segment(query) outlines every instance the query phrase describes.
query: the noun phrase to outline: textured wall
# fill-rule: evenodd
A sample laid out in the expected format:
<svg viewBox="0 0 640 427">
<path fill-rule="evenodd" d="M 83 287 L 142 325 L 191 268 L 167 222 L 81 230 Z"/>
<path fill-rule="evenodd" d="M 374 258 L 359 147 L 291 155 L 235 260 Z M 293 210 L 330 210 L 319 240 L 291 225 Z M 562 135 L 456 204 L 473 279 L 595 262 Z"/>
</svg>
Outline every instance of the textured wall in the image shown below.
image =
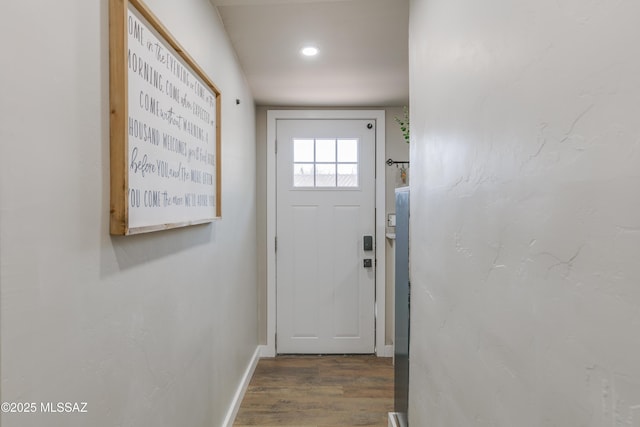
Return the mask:
<svg viewBox="0 0 640 427">
<path fill-rule="evenodd" d="M 64 0 L 60 2 L 15 2 L 4 4 L 0 20 L 0 34 L 5 41 L 4 58 L 14 65 L 1 67 L 0 90 L 0 182 L 1 400 L 27 402 L 88 402 L 86 414 L 2 414 L 2 427 L 115 426 L 208 427 L 221 425 L 235 391 L 257 345 L 255 219 L 255 117 L 252 98 L 214 8 L 205 0 L 172 1 L 146 0 L 149 6 L 222 90 L 222 197 L 223 219 L 212 224 L 128 237 L 112 237 L 108 234 L 109 181 L 108 1 Z"/>
<path fill-rule="evenodd" d="M 453 0 L 411 0 L 410 53 L 412 123 L 411 174 L 412 300 L 410 422 L 413 426 L 445 427 L 460 426 L 584 426 L 603 427 L 640 425 L 640 190 L 640 57 L 632 46 L 640 37 L 640 3 L 628 1 L 543 0 L 532 2 Z"/>
</svg>

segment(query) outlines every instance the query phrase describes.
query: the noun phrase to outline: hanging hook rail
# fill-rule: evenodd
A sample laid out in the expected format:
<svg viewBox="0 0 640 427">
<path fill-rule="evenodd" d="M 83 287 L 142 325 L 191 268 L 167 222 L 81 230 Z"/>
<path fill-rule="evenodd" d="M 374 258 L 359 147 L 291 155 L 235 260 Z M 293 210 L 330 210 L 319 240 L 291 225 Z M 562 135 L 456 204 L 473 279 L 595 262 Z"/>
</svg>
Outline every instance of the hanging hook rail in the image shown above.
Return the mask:
<svg viewBox="0 0 640 427">
<path fill-rule="evenodd" d="M 389 158 L 386 162 L 386 163 L 388 166 L 397 165 L 399 164 L 404 166 L 405 165 L 409 166 L 408 165 L 411 163 L 408 161 L 394 161 L 393 159 Z"/>
</svg>

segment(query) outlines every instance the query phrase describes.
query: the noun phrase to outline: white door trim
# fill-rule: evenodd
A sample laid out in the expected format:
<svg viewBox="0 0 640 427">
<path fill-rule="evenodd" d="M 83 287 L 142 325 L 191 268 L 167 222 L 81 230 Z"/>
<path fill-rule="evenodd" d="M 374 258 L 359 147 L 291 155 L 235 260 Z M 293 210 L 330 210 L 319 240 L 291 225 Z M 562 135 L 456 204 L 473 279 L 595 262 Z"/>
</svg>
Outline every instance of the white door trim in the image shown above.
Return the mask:
<svg viewBox="0 0 640 427">
<path fill-rule="evenodd" d="M 375 311 L 376 315 L 375 328 L 376 354 L 380 357 L 388 357 L 385 342 L 385 231 L 385 110 L 267 110 L 267 259 L 267 344 L 262 347 L 261 357 L 274 357 L 276 353 L 276 257 L 275 249 L 276 223 L 276 123 L 277 119 L 368 119 L 376 121 L 376 156 L 375 160 L 376 174 L 375 184 L 376 210 L 375 226 L 376 230 L 376 302 Z"/>
</svg>

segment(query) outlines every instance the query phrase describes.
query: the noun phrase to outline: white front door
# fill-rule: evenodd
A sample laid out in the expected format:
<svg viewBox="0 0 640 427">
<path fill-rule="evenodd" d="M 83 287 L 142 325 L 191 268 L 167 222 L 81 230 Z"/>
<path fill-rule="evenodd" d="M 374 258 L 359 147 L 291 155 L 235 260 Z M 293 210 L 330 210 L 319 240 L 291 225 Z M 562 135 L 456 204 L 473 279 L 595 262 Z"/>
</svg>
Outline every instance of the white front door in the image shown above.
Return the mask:
<svg viewBox="0 0 640 427">
<path fill-rule="evenodd" d="M 277 307 L 277 353 L 374 353 L 375 346 L 375 120 L 307 120 L 279 119 L 276 126 L 277 144 L 277 248 L 276 257 Z M 371 246 L 367 248 L 367 240 L 370 235 Z"/>
</svg>

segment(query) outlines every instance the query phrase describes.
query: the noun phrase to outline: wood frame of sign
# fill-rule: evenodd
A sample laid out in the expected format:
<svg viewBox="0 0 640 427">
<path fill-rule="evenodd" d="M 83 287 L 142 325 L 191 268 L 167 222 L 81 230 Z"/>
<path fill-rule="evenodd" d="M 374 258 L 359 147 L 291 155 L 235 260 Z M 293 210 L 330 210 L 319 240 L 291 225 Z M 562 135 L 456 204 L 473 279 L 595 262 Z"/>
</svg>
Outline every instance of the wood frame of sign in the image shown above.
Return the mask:
<svg viewBox="0 0 640 427">
<path fill-rule="evenodd" d="M 110 233 L 116 235 L 129 235 L 206 223 L 221 217 L 221 150 L 220 135 L 221 93 L 212 81 L 143 2 L 139 0 L 109 0 L 110 72 Z"/>
</svg>

